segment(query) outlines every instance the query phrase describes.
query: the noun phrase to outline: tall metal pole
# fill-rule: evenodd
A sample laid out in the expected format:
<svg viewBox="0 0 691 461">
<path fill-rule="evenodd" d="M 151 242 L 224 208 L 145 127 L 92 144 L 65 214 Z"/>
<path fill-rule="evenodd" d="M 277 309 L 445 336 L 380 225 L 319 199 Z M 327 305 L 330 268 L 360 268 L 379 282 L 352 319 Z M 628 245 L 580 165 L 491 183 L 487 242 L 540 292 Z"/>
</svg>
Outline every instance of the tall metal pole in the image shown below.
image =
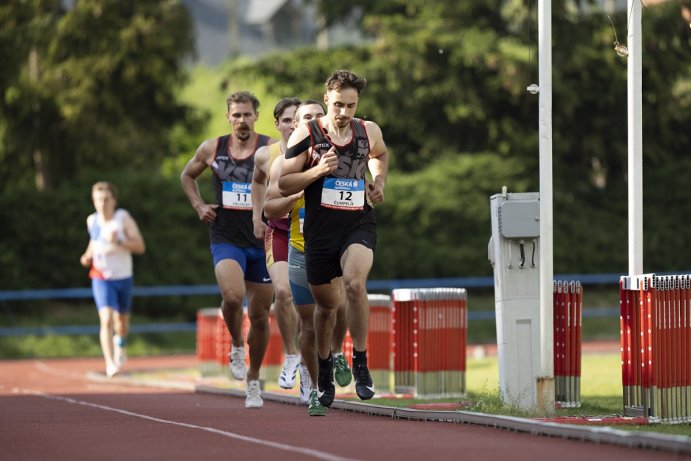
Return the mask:
<svg viewBox="0 0 691 461">
<path fill-rule="evenodd" d="M 629 271 L 630 276 L 643 274 L 643 191 L 642 140 L 642 47 L 641 4 L 640 0 L 628 0 L 628 28 L 627 41 L 628 51 L 627 74 L 628 116 L 628 227 Z"/>
<path fill-rule="evenodd" d="M 553 413 L 554 409 L 553 322 L 553 194 L 552 167 L 552 59 L 551 8 L 551 0 L 538 0 L 538 41 L 539 77 L 539 165 L 540 199 L 540 246 L 539 269 L 540 297 L 540 318 L 541 382 L 537 383 L 537 409 L 543 413 Z"/>
</svg>

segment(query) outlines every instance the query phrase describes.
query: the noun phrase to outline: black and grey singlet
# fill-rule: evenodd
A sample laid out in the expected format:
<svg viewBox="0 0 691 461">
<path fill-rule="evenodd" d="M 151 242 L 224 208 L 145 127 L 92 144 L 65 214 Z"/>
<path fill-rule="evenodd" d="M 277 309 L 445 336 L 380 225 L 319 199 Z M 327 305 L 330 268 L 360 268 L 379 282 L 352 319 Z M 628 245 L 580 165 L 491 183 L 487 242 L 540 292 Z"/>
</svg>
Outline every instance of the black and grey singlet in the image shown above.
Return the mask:
<svg viewBox="0 0 691 461">
<path fill-rule="evenodd" d="M 214 159 L 211 166 L 213 173 L 213 182 L 215 194 L 215 203 L 219 205 L 216 210 L 217 217 L 210 227 L 210 233 L 211 243 L 228 243 L 243 248 L 252 247 L 263 248 L 263 241 L 255 238 L 252 221 L 251 186 L 254 170 L 254 157 L 257 149 L 267 144 L 270 138 L 259 133 L 253 155 L 245 159 L 237 159 L 233 157 L 230 148 L 231 135 L 226 135 L 218 138 Z"/>
</svg>

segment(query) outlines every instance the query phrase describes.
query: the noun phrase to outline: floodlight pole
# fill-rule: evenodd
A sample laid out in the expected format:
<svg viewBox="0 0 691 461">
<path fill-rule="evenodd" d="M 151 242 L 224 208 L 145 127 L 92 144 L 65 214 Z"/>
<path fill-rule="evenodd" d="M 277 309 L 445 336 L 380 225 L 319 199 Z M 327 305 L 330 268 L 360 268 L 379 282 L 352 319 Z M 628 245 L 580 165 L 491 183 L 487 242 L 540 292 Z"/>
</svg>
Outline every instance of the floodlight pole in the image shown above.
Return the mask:
<svg viewBox="0 0 691 461">
<path fill-rule="evenodd" d="M 539 70 L 539 173 L 540 205 L 540 250 L 539 254 L 540 318 L 540 365 L 540 380 L 537 384 L 537 410 L 544 414 L 554 413 L 554 394 L 553 333 L 553 214 L 552 145 L 552 47 L 551 20 L 551 0 L 538 0 L 538 48 Z"/>
<path fill-rule="evenodd" d="M 633 276 L 643 274 L 643 191 L 642 140 L 642 45 L 641 4 L 640 0 L 628 0 L 628 26 L 627 45 L 628 49 L 627 72 L 628 118 L 628 238 L 629 276 Z"/>
</svg>

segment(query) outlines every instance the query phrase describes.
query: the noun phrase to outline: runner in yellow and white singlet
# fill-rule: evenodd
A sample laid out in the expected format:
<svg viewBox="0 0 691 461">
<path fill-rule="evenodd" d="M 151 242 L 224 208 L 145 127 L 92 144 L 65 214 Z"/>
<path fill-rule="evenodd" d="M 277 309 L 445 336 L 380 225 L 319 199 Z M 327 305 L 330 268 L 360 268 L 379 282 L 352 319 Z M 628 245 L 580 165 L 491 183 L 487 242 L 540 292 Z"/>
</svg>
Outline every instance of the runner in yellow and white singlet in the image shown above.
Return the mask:
<svg viewBox="0 0 691 461">
<path fill-rule="evenodd" d="M 281 334 L 285 356 L 284 364 L 277 381 L 281 388 L 290 389 L 294 387 L 301 360 L 297 343 L 299 317 L 294 305 L 288 278 L 288 244 L 289 226 L 287 213 L 268 219 L 268 225 L 260 227 L 256 237 L 263 238 L 266 257 L 266 266 L 270 275 L 274 292 L 274 309 L 276 321 Z M 261 217 L 265 200 L 267 180 L 270 176 L 271 166 L 277 158 L 283 156 L 288 138 L 295 128 L 294 121 L 295 112 L 301 101 L 296 98 L 284 98 L 277 103 L 273 111 L 274 123 L 281 135 L 278 143 L 258 149 L 255 155 L 255 170 L 262 171 L 263 175 L 255 175 L 252 185 L 252 204 L 254 214 Z M 300 376 L 301 399 L 307 404 L 309 394 L 309 378 Z"/>
</svg>

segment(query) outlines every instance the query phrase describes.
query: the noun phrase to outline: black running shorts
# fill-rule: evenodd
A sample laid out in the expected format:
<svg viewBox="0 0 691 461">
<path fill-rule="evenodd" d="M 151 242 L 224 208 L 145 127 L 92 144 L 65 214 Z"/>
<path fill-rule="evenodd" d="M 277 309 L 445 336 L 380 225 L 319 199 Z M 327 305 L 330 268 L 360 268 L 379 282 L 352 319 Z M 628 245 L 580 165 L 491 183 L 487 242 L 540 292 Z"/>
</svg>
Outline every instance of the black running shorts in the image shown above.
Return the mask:
<svg viewBox="0 0 691 461">
<path fill-rule="evenodd" d="M 310 285 L 320 285 L 330 283 L 332 279 L 343 275 L 340 261 L 343 254 L 351 244 L 360 244 L 374 251 L 376 247 L 376 223 L 366 223 L 355 229 L 343 238 L 334 240 L 334 245 L 325 248 L 311 249 L 309 243 L 306 241 L 305 256 L 307 278 Z"/>
</svg>

